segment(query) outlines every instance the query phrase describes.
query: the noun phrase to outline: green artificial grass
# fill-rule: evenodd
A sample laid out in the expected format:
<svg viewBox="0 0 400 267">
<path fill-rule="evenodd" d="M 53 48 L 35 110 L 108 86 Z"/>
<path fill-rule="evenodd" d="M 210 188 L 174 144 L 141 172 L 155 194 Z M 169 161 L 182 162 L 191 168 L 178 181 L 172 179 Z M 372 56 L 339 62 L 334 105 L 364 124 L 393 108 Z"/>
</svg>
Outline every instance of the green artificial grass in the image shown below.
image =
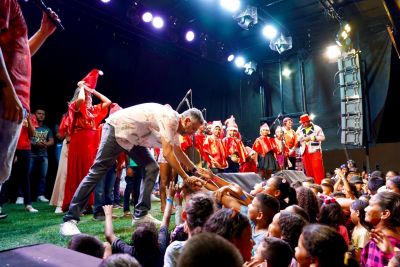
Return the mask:
<svg viewBox="0 0 400 267">
<path fill-rule="evenodd" d="M 8 217 L 0 221 L 0 251 L 12 248 L 41 243 L 51 243 L 59 246 L 66 247 L 71 237 L 64 237 L 59 234 L 59 230 L 63 215 L 54 213 L 55 207 L 48 205 L 48 203 L 36 203 L 34 202 L 32 206 L 40 211 L 37 213 L 30 213 L 24 210 L 24 205 L 6 204 L 3 207 L 3 212 L 7 213 Z M 81 217 L 81 220 L 78 226 L 81 232 L 87 234 L 95 236 L 101 240 L 106 241 L 104 235 L 104 221 L 93 220 L 93 215 L 86 215 Z M 113 219 L 113 223 L 115 234 L 123 240 L 129 243 L 132 234 L 133 228 L 131 224 L 132 219 L 122 217 L 123 212 L 122 209 L 113 209 L 114 214 L 121 216 L 120 218 Z M 151 214 L 158 219 L 162 220 L 162 215 L 159 202 L 153 202 L 152 207 Z M 174 217 L 172 215 L 170 226 L 172 226 Z"/>
</svg>

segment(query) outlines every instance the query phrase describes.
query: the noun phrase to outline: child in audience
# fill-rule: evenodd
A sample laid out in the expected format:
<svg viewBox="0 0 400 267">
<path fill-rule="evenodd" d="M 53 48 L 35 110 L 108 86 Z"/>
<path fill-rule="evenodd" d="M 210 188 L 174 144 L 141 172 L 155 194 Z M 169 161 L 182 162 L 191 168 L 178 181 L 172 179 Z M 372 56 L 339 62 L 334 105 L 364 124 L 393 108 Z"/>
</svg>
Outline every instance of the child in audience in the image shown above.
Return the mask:
<svg viewBox="0 0 400 267">
<path fill-rule="evenodd" d="M 372 197 L 367 208 L 365 210 L 365 221 L 371 224 L 374 228 L 370 233 L 370 241 L 366 244 L 361 253 L 361 265 L 367 267 L 377 267 L 386 266 L 393 255 L 394 257 L 394 248 L 400 248 L 400 235 L 399 231 L 400 223 L 400 194 L 393 192 L 383 192 L 377 194 Z"/>
<path fill-rule="evenodd" d="M 188 241 L 179 259 L 177 267 L 220 267 L 224 266 L 235 267 L 241 267 L 243 263 L 242 257 L 236 247 L 226 239 L 220 236 L 207 233 L 201 233 L 196 235 Z"/>
<path fill-rule="evenodd" d="M 252 251 L 252 255 L 254 255 L 257 247 L 260 243 L 265 238 L 268 228 L 269 224 L 271 223 L 273 218 L 275 214 L 279 212 L 279 203 L 277 199 L 267 194 L 260 193 L 255 196 L 252 202 L 248 207 L 247 215 L 251 223 L 252 231 L 252 237 L 255 244 Z"/>
<path fill-rule="evenodd" d="M 246 216 L 235 210 L 231 209 L 222 208 L 213 214 L 209 219 L 204 226 L 204 231 L 217 234 L 223 237 L 232 243 L 237 247 L 240 252 L 242 256 L 244 261 L 249 261 L 251 258 L 251 254 L 254 243 L 252 236 L 252 232 L 249 220 Z"/>
<path fill-rule="evenodd" d="M 109 243 L 108 246 L 95 237 L 85 234 L 79 234 L 74 236 L 73 236 L 69 242 L 68 246 L 68 250 L 69 249 L 98 258 L 105 258 L 111 254 L 109 247 Z"/>
<path fill-rule="evenodd" d="M 171 215 L 172 205 L 172 198 L 175 192 L 175 186 L 172 181 L 167 188 L 167 194 L 170 201 L 167 201 L 166 207 L 159 232 L 158 233 L 154 223 L 146 222 L 139 224 L 132 235 L 132 246 L 128 245 L 114 234 L 112 222 L 112 213 L 113 205 L 107 205 L 103 207 L 105 215 L 105 234 L 107 241 L 111 242 L 113 253 L 126 253 L 134 257 L 144 266 L 163 266 L 163 259 L 166 248 L 169 242 L 168 233 L 168 229 Z"/>
<path fill-rule="evenodd" d="M 266 237 L 261 243 L 257 250 L 255 257 L 249 263 L 245 263 L 244 267 L 264 266 L 261 263 L 266 262 L 268 267 L 288 267 L 291 262 L 293 255 L 293 251 L 288 243 L 278 238 L 272 237 Z"/>
<path fill-rule="evenodd" d="M 295 255 L 299 267 L 308 267 L 312 266 L 319 267 L 341 267 L 345 266 L 344 261 L 345 254 L 347 250 L 347 246 L 342 236 L 334 229 L 328 226 L 316 224 L 312 224 L 304 227 L 296 248 Z"/>
<path fill-rule="evenodd" d="M 286 211 L 282 211 L 275 215 L 272 222 L 269 226 L 268 231 L 268 237 L 276 237 L 281 239 L 287 242 L 291 247 L 293 251 L 297 245 L 299 237 L 301 233 L 303 228 L 307 223 L 300 215 Z"/>
<path fill-rule="evenodd" d="M 309 222 L 311 223 L 315 223 L 319 212 L 319 204 L 318 200 L 316 196 L 310 188 L 302 187 L 298 187 L 300 188 L 296 188 L 297 199 L 298 201 L 298 205 L 304 209 L 307 213 L 309 217 Z"/>
<path fill-rule="evenodd" d="M 368 205 L 368 203 L 361 200 L 355 200 L 352 204 L 350 209 L 351 213 L 350 215 L 352 222 L 355 226 L 352 233 L 351 240 L 352 250 L 354 258 L 359 262 L 360 260 L 360 254 L 362 250 L 369 240 L 369 230 L 370 228 L 365 221 L 365 209 Z"/>
<path fill-rule="evenodd" d="M 185 222 L 185 229 L 188 234 L 188 240 L 196 233 L 201 231 L 208 218 L 213 214 L 215 206 L 212 198 L 206 194 L 202 193 L 198 193 L 193 195 L 186 201 L 184 209 L 182 213 L 182 218 Z M 178 259 L 187 241 L 173 241 L 168 247 L 165 254 L 164 259 L 164 266 L 167 267 L 173 266 L 177 266 Z"/>
<path fill-rule="evenodd" d="M 127 254 L 114 254 L 110 256 L 102 261 L 98 267 L 141 267 L 141 266 L 137 260 L 133 257 Z"/>
<path fill-rule="evenodd" d="M 321 224 L 327 225 L 337 230 L 344 239 L 347 245 L 349 244 L 349 238 L 347 229 L 344 225 L 344 214 L 341 207 L 339 203 L 337 203 L 335 199 L 330 197 L 326 197 L 324 200 L 320 210 L 320 212 L 318 216 L 318 222 Z"/>
</svg>

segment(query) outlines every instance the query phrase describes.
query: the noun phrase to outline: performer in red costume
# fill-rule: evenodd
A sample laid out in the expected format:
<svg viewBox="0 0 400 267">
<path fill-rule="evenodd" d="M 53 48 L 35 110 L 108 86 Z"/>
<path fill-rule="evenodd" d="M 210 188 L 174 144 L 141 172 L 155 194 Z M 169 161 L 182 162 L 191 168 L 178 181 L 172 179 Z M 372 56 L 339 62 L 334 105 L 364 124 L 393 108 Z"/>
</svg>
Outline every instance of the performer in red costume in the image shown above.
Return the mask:
<svg viewBox="0 0 400 267">
<path fill-rule="evenodd" d="M 70 123 L 69 127 L 70 139 L 68 158 L 67 178 L 66 180 L 64 196 L 62 208 L 64 211 L 68 210 L 69 205 L 74 194 L 82 179 L 87 175 L 90 168 L 94 161 L 100 141 L 99 136 L 98 128 L 101 122 L 107 115 L 108 111 L 108 106 L 112 103 L 109 99 L 95 90 L 98 76 L 103 74 L 100 70 L 94 69 L 81 81 L 80 81 L 73 97 L 69 104 L 68 111 L 68 116 Z M 92 95 L 96 96 L 101 102 L 101 103 L 92 107 Z M 93 195 L 89 200 L 88 205 L 93 205 Z"/>
<path fill-rule="evenodd" d="M 322 157 L 321 142 L 325 140 L 325 137 L 321 127 L 312 123 L 307 113 L 300 116 L 300 122 L 302 125 L 297 129 L 296 133 L 299 141 L 301 145 L 302 159 L 305 169 L 306 175 L 314 178 L 315 183 L 320 184 L 324 176 L 324 170 Z"/>
<path fill-rule="evenodd" d="M 288 158 L 289 150 L 286 145 L 285 142 L 284 137 L 284 133 L 282 129 L 282 127 L 278 126 L 275 131 L 275 141 L 277 145 L 278 151 L 276 154 L 276 158 L 278 163 L 278 165 L 281 170 L 286 169 L 289 163 Z"/>
<path fill-rule="evenodd" d="M 293 121 L 291 118 L 287 117 L 283 119 L 283 128 L 282 128 L 284 133 L 285 145 L 289 151 L 288 159 L 290 163 L 290 165 L 288 162 L 288 169 L 293 170 L 295 169 L 296 161 L 296 157 L 297 137 L 296 132 L 292 129 L 293 125 Z"/>
<path fill-rule="evenodd" d="M 274 171 L 278 170 L 278 166 L 277 161 L 275 155 L 278 151 L 277 145 L 273 137 L 268 137 L 270 130 L 268 124 L 264 123 L 264 124 L 260 126 L 260 136 L 255 141 L 252 149 L 257 152 L 258 156 L 258 171 L 260 176 L 265 179 L 268 179 Z"/>
<path fill-rule="evenodd" d="M 207 136 L 204 142 L 203 147 L 206 158 L 204 159 L 208 162 L 208 167 L 215 173 L 222 173 L 228 166 L 226 159 L 226 155 L 224 146 L 220 137 L 222 129 L 222 125 L 221 121 L 214 121 L 212 125 L 212 135 Z"/>
<path fill-rule="evenodd" d="M 231 173 L 235 173 L 239 172 L 240 164 L 244 163 L 246 160 L 247 153 L 245 148 L 239 136 L 238 127 L 233 116 L 232 116 L 226 121 L 227 126 L 226 131 L 227 129 L 227 134 L 225 138 L 223 138 L 223 144 L 225 148 L 225 153 L 227 157 L 228 167 L 225 172 Z"/>
</svg>

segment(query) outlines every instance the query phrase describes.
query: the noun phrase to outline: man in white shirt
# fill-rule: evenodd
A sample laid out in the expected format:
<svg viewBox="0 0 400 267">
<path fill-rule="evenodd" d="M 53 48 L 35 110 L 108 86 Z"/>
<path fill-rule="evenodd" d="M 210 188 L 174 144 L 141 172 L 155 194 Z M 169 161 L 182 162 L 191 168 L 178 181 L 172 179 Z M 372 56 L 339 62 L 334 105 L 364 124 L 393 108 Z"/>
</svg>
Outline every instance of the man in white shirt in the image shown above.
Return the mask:
<svg viewBox="0 0 400 267">
<path fill-rule="evenodd" d="M 149 147 L 161 147 L 165 158 L 184 180 L 184 182 L 194 187 L 201 187 L 203 183 L 201 179 L 187 174 L 180 165 L 181 162 L 188 170 L 195 171 L 196 167 L 180 148 L 179 135 L 193 135 L 205 121 L 200 110 L 193 108 L 179 114 L 168 105 L 164 105 L 153 103 L 146 103 L 127 108 L 116 112 L 106 119 L 106 123 L 103 127 L 102 135 L 95 161 L 88 174 L 82 181 L 75 193 L 70 205 L 68 213 L 64 217 L 64 222 L 61 226 L 60 233 L 66 236 L 80 234 L 77 224 L 80 213 L 99 180 L 101 180 L 114 163 L 120 153 L 125 151 L 137 164 L 145 169 L 145 176 L 141 186 L 139 199 L 135 209 L 132 224 L 135 225 L 140 222 L 148 221 L 159 222 L 148 213 L 151 208 L 151 195 L 159 170 L 159 166 L 149 151 Z"/>
</svg>

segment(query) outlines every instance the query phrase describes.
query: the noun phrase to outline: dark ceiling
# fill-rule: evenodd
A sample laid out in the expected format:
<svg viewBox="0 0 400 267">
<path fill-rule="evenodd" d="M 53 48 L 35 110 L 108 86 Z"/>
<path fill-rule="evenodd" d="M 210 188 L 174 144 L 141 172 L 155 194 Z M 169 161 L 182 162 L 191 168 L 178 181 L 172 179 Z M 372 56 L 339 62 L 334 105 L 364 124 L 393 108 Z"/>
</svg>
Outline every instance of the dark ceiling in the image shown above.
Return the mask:
<svg viewBox="0 0 400 267">
<path fill-rule="evenodd" d="M 230 52 L 240 52 L 259 61 L 272 58 L 279 54 L 268 49 L 268 42 L 262 37 L 261 30 L 263 25 L 273 23 L 285 34 L 293 37 L 293 48 L 291 52 L 295 52 L 299 49 L 314 50 L 333 42 L 339 27 L 338 19 L 342 19 L 350 22 L 355 30 L 360 26 L 369 31 L 382 31 L 388 21 L 381 1 L 374 0 L 255 0 L 241 1 L 243 7 L 248 5 L 257 7 L 259 23 L 249 30 L 245 30 L 239 27 L 231 14 L 222 9 L 217 0 L 123 0 L 112 0 L 106 4 L 98 0 L 71 0 L 67 1 L 56 1 L 62 14 L 64 6 L 73 7 L 79 10 L 77 17 L 82 13 L 94 23 L 103 22 L 123 32 L 123 38 L 129 39 L 129 34 L 141 35 L 142 37 L 168 42 L 172 45 L 191 53 L 205 57 L 211 60 L 223 61 Z M 166 18 L 166 29 L 157 32 L 139 19 L 144 10 L 149 10 Z M 207 40 L 202 42 L 199 37 L 193 44 L 188 44 L 183 41 L 183 34 L 188 28 L 197 31 L 197 36 L 207 37 Z"/>
</svg>

